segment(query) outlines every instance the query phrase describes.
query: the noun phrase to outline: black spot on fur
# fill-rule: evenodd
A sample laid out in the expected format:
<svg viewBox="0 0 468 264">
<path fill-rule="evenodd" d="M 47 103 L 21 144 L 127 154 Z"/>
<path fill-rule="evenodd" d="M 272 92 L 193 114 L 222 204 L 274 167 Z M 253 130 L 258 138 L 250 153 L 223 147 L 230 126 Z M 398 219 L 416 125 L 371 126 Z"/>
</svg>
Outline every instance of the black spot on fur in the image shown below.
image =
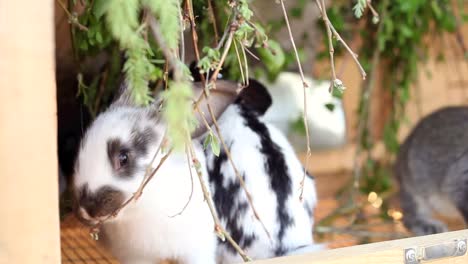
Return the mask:
<svg viewBox="0 0 468 264">
<path fill-rule="evenodd" d="M 120 139 L 110 139 L 107 143 L 107 149 L 108 159 L 114 171 L 119 177 L 126 178 L 132 177 L 137 169 L 137 166 L 135 158 L 135 150 L 129 146 L 122 143 Z M 121 153 L 125 153 L 128 158 L 127 163 L 123 166 L 119 168 L 116 167 L 116 161 Z"/>
<path fill-rule="evenodd" d="M 260 115 L 264 114 L 272 104 L 272 98 L 267 89 L 267 88 L 257 81 L 249 78 L 249 86 L 243 89 L 236 100 L 236 103 L 242 105 L 246 108 Z"/>
<path fill-rule="evenodd" d="M 292 185 L 291 181 L 283 154 L 280 148 L 276 143 L 272 141 L 270 134 L 265 124 L 260 121 L 254 112 L 250 111 L 248 107 L 244 106 L 242 103 L 238 103 L 243 117 L 245 119 L 246 125 L 260 137 L 260 145 L 261 143 L 260 151 L 266 159 L 265 162 L 265 169 L 270 178 L 270 184 L 277 198 L 277 216 L 280 224 L 280 228 L 277 235 L 280 242 L 280 246 L 287 227 L 293 224 L 294 222 L 293 218 L 289 215 L 286 206 L 286 202 L 292 191 Z M 277 251 L 280 253 L 284 250 L 278 247 Z"/>
<path fill-rule="evenodd" d="M 226 221 L 226 228 L 230 233 L 232 237 L 242 248 L 246 248 L 250 246 L 256 238 L 253 234 L 251 235 L 245 234 L 243 229 L 238 227 L 238 218 L 246 212 L 249 205 L 247 202 L 236 203 L 233 201 L 238 201 L 238 195 L 243 191 L 240 185 L 239 181 L 234 181 L 223 187 L 223 181 L 224 177 L 221 171 L 222 165 L 227 162 L 227 155 L 223 150 L 219 156 L 213 160 L 214 164 L 212 169 L 208 171 L 210 183 L 213 183 L 215 189 L 213 198 L 215 202 L 216 209 L 219 215 L 221 221 Z M 236 253 L 236 250 L 228 243 L 223 243 L 232 253 Z"/>
<path fill-rule="evenodd" d="M 131 134 L 132 138 L 132 146 L 134 149 L 137 156 L 143 156 L 147 154 L 149 144 L 155 140 L 155 136 L 154 131 L 150 128 L 152 127 L 147 127 L 141 131 L 135 128 L 132 132 Z"/>
<path fill-rule="evenodd" d="M 115 210 L 119 208 L 124 201 L 124 196 L 122 192 L 115 189 L 109 186 L 105 186 L 101 188 L 96 192 L 90 192 L 86 183 L 77 193 L 77 199 L 78 203 L 81 207 L 85 209 L 89 216 L 93 217 L 97 217 L 106 216 L 112 214 Z M 79 214 L 77 214 L 80 220 L 86 222 L 81 218 Z"/>
</svg>

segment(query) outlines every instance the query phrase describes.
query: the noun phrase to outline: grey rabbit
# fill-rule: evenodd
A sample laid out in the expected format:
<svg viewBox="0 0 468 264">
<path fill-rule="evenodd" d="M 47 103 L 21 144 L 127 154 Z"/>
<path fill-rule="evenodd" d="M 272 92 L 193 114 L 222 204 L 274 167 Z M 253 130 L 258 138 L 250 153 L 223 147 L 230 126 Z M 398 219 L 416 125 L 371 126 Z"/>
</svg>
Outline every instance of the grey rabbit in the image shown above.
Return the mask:
<svg viewBox="0 0 468 264">
<path fill-rule="evenodd" d="M 403 143 L 398 154 L 394 168 L 397 179 L 400 185 L 400 195 L 401 205 L 404 215 L 403 221 L 406 228 L 416 235 L 425 235 L 443 232 L 448 230 L 447 225 L 433 218 L 432 214 L 436 212 L 448 216 L 452 216 L 458 213 L 463 216 L 465 223 L 468 223 L 468 107 L 448 107 L 440 109 L 423 118 L 416 126 Z"/>
</svg>

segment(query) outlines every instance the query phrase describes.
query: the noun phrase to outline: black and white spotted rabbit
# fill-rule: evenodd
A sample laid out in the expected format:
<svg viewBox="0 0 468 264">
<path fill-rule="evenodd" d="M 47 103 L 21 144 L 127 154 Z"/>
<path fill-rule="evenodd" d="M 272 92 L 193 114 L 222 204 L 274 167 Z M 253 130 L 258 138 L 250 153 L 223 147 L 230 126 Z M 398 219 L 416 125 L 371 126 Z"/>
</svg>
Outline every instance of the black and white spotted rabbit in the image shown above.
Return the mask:
<svg viewBox="0 0 468 264">
<path fill-rule="evenodd" d="M 270 238 L 260 222 L 255 219 L 254 213 L 248 202 L 246 195 L 223 148 L 217 158 L 209 148 L 205 150 L 209 179 L 213 192 L 213 197 L 221 222 L 250 257 L 258 259 L 318 250 L 323 248 L 313 244 L 312 234 L 313 222 L 313 211 L 317 201 L 315 187 L 313 178 L 308 175 L 305 180 L 304 193 L 304 200 L 300 202 L 300 185 L 304 172 L 303 167 L 289 142 L 279 129 L 262 120 L 263 115 L 270 106 L 272 102 L 271 96 L 263 85 L 254 80 L 250 80 L 250 85 L 242 90 L 234 103 L 227 108 L 218 120 L 219 128 L 232 156 L 233 161 L 243 179 L 252 198 L 253 205 L 271 237 Z M 219 243 L 217 250 L 217 263 L 238 263 L 242 261 L 234 249 L 227 243 Z"/>
<path fill-rule="evenodd" d="M 207 161 L 199 142 L 193 141 L 195 152 L 200 162 L 204 180 L 210 183 L 214 202 L 222 223 L 252 258 L 256 259 L 309 251 L 316 248 L 312 240 L 312 211 L 316 202 L 315 188 L 312 178 L 306 177 L 304 202 L 299 201 L 299 184 L 303 174 L 303 169 L 292 148 L 284 137 L 276 128 L 261 121 L 261 116 L 272 102 L 263 86 L 257 89 L 246 88 L 236 97 L 236 83 L 218 80 L 217 87 L 220 93 L 212 92 L 215 116 L 225 112 L 219 120 L 220 127 L 240 171 L 252 196 L 254 205 L 272 238 L 269 238 L 260 224 L 254 217 L 224 152 L 218 158 L 206 149 Z M 141 264 L 154 263 L 165 258 L 176 259 L 183 263 L 230 263 L 242 261 L 227 243 L 216 243 L 212 219 L 198 183 L 192 185 L 188 163 L 184 154 L 172 153 L 146 188 L 140 199 L 124 208 L 116 217 L 103 223 L 100 241 L 123 263 Z M 73 186 L 77 203 L 77 215 L 83 222 L 92 225 L 110 215 L 136 191 L 155 152 L 161 143 L 166 126 L 156 106 L 143 108 L 134 105 L 129 98 L 128 89 L 124 89 L 119 99 L 110 106 L 108 110 L 98 116 L 87 131 L 81 145 L 75 167 Z M 181 215 L 170 218 L 182 209 L 189 198 L 193 187 L 193 193 L 190 202 Z M 198 137 L 205 131 L 199 127 L 191 136 Z M 162 157 L 160 153 L 153 164 L 157 165 Z M 194 84 L 195 90 L 201 91 L 201 84 Z M 206 106 L 202 102 L 201 107 L 206 112 Z M 228 105 L 236 98 L 235 104 Z"/>
<path fill-rule="evenodd" d="M 216 239 L 213 220 L 197 179 L 195 170 L 189 165 L 185 153 L 172 153 L 147 185 L 138 201 L 130 203 L 114 217 L 104 222 L 101 228 L 100 240 L 122 264 L 154 264 L 163 259 L 177 259 L 179 263 L 202 264 L 215 264 Z M 95 119 L 87 131 L 79 149 L 73 182 L 78 219 L 87 224 L 93 225 L 108 217 L 136 192 L 143 179 L 148 166 L 156 167 L 164 154 L 159 152 L 154 163 L 150 163 L 162 141 L 167 126 L 156 104 L 149 107 L 140 107 L 135 105 L 130 98 L 129 91 L 124 84 L 120 98 Z M 203 149 L 197 141 L 192 141 L 195 153 L 201 164 L 200 168 L 206 185 L 208 180 Z M 217 116 L 222 111 L 224 103 L 216 111 Z M 181 214 L 177 215 L 184 207 L 189 199 L 191 200 Z M 203 129 L 199 129 L 197 133 L 203 133 Z M 223 88 L 222 84 L 218 84 L 218 88 Z M 235 98 L 231 95 L 225 98 Z"/>
</svg>

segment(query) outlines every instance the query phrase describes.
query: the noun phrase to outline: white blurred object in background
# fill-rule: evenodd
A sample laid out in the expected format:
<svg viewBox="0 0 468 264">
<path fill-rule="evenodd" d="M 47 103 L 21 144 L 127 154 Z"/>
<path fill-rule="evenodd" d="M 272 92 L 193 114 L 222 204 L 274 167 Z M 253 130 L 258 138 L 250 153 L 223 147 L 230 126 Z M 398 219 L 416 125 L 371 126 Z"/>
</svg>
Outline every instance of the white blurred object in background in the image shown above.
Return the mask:
<svg viewBox="0 0 468 264">
<path fill-rule="evenodd" d="M 309 87 L 306 89 L 307 99 L 307 113 L 310 138 L 310 146 L 313 150 L 337 148 L 345 144 L 346 140 L 346 122 L 344 110 L 341 100 L 332 96 L 329 92 L 330 81 L 316 81 L 311 78 L 306 77 L 306 82 Z M 289 72 L 281 72 L 273 84 L 265 80 L 261 80 L 271 93 L 273 100 L 273 104 L 268 110 L 265 115 L 264 120 L 270 122 L 275 125 L 287 135 L 298 150 L 305 150 L 305 135 L 293 130 L 292 126 L 297 120 L 302 119 L 302 114 L 304 110 L 303 93 L 303 88 L 301 76 L 297 73 Z M 334 107 L 333 111 L 329 110 L 325 105 L 333 103 Z"/>
</svg>

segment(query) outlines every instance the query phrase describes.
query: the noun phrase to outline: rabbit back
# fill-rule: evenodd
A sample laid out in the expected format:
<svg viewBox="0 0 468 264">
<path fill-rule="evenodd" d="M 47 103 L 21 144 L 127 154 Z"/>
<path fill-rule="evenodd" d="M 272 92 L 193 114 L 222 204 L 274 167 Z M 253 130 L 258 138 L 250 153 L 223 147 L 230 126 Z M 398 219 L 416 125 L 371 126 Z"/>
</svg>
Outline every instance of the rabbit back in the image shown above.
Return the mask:
<svg viewBox="0 0 468 264">
<path fill-rule="evenodd" d="M 283 255 L 288 251 L 300 246 L 312 244 L 312 220 L 311 213 L 315 203 L 315 188 L 311 178 L 307 178 L 305 193 L 308 195 L 303 204 L 299 200 L 299 186 L 303 173 L 303 169 L 292 148 L 287 140 L 278 129 L 261 121 L 256 112 L 238 102 L 227 108 L 219 120 L 219 126 L 223 137 L 231 153 L 233 161 L 244 180 L 248 191 L 250 192 L 253 204 L 260 218 L 271 236 L 271 240 L 264 230 L 260 222 L 255 219 L 254 212 L 250 206 L 246 195 L 224 151 L 217 158 L 210 150 L 206 150 L 207 162 L 207 167 L 213 192 L 213 197 L 222 223 L 251 258 L 258 259 Z M 218 262 L 223 263 L 232 263 L 241 261 L 234 249 L 230 245 L 223 243 L 218 248 Z"/>
<path fill-rule="evenodd" d="M 435 211 L 449 217 L 457 216 L 461 211 L 468 222 L 468 211 L 462 201 L 468 197 L 468 168 L 466 164 L 468 153 L 468 107 L 447 107 L 438 110 L 423 118 L 415 127 L 402 145 L 398 154 L 395 165 L 395 175 L 400 185 L 400 198 L 401 206 L 404 212 L 404 222 L 406 227 L 418 235 L 437 233 L 447 231 L 447 226 L 431 217 Z"/>
</svg>

